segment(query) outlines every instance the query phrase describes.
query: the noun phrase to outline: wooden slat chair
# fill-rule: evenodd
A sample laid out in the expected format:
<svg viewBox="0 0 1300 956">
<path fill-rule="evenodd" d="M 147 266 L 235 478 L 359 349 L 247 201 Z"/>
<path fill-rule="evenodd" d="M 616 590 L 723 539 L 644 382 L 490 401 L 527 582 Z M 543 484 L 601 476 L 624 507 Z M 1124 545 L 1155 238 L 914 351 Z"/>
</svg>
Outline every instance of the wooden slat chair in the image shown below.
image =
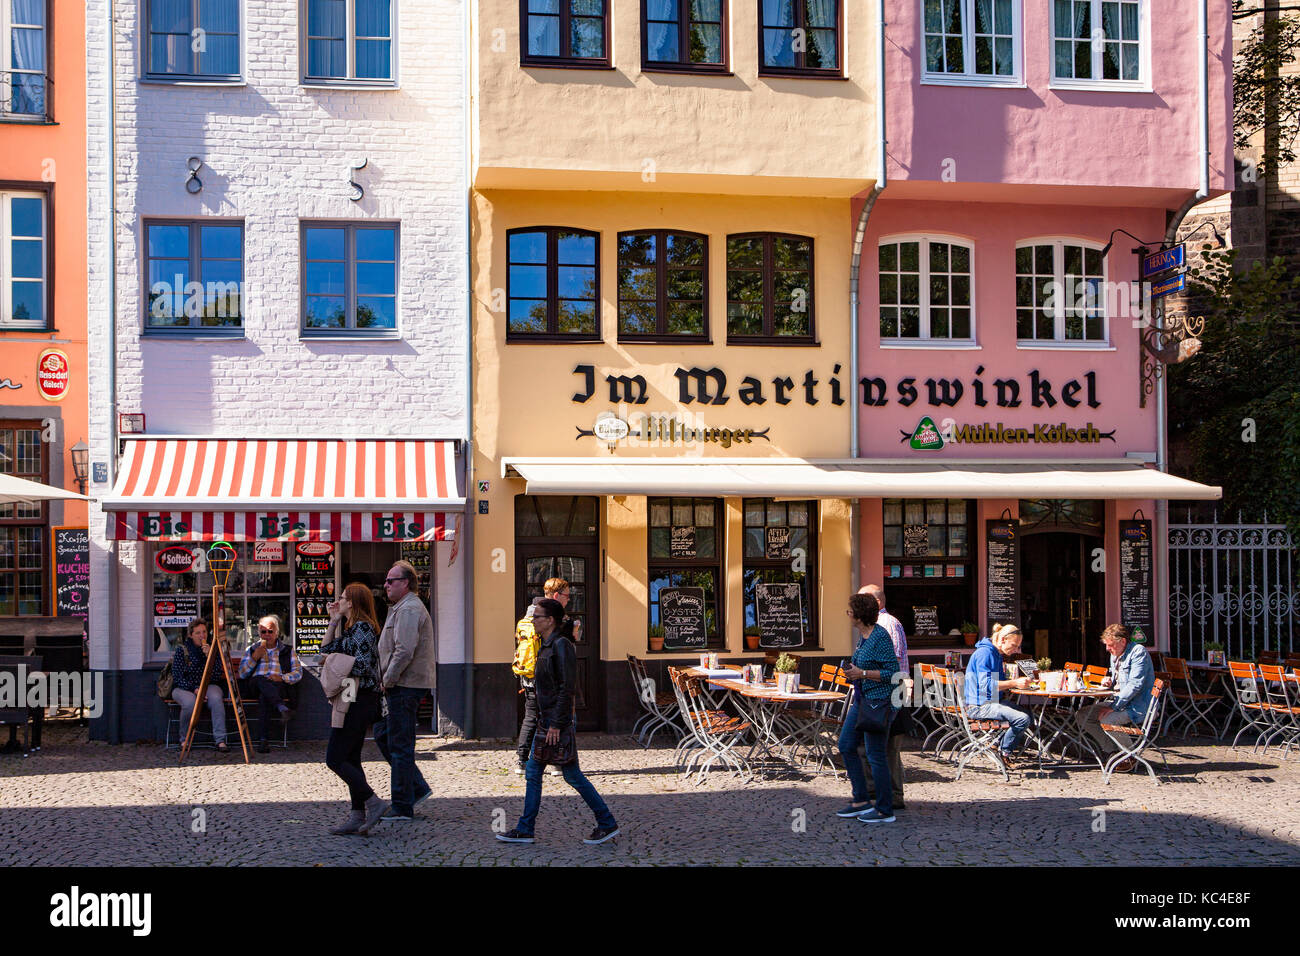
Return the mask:
<svg viewBox="0 0 1300 956">
<path fill-rule="evenodd" d="M 1293 674 L 1287 674 L 1281 665 L 1260 665 L 1259 669 L 1263 682 L 1264 701 L 1274 725 L 1273 731 L 1266 736 L 1263 747 L 1265 754 L 1275 739 L 1284 744 L 1283 759 L 1287 757 L 1292 746 L 1300 735 L 1300 701 L 1297 690 L 1293 690 L 1293 684 L 1298 688 Z"/>
<path fill-rule="evenodd" d="M 1283 652 L 1274 650 L 1266 650 L 1260 652 L 1257 656 L 1257 664 L 1266 664 L 1280 666 L 1284 664 L 1285 658 Z"/>
<path fill-rule="evenodd" d="M 921 672 L 924 680 L 928 677 L 930 683 L 928 688 L 923 689 L 924 697 L 939 727 L 927 737 L 922 746 L 923 752 L 932 736 L 940 734 L 934 745 L 934 756 L 942 760 L 944 750 L 951 746 L 953 750 L 952 759 L 956 759 L 963 734 L 957 707 L 950 699 L 954 692 L 955 676 L 946 668 L 925 664 L 930 670 Z"/>
<path fill-rule="evenodd" d="M 1222 694 L 1203 692 L 1196 688 L 1184 659 L 1168 655 L 1165 659 L 1166 669 L 1171 679 L 1165 709 L 1165 728 L 1171 732 L 1179 721 L 1185 722 L 1183 738 L 1189 737 L 1193 726 L 1203 722 L 1209 729 L 1211 736 L 1217 736 L 1217 729 L 1208 714 L 1222 701 Z"/>
<path fill-rule="evenodd" d="M 1168 670 L 1165 663 L 1167 657 L 1161 652 L 1156 650 L 1148 649 L 1147 654 L 1152 663 L 1154 670 L 1160 671 L 1164 671 Z"/>
<path fill-rule="evenodd" d="M 955 754 L 957 758 L 957 769 L 955 780 L 959 780 L 967 763 L 980 756 L 987 757 L 1006 782 L 1010 781 L 1008 769 L 1000 753 L 999 742 L 1010 726 L 1007 721 L 974 717 L 969 713 L 965 700 L 963 681 L 955 675 L 950 675 L 943 668 L 940 679 L 945 705 L 954 708 L 960 732 L 959 747 Z"/>
<path fill-rule="evenodd" d="M 1235 750 L 1242 735 L 1253 729 L 1257 732 L 1256 749 L 1261 741 L 1275 728 L 1267 703 L 1263 700 L 1259 680 L 1259 671 L 1255 664 L 1247 662 L 1228 661 L 1228 670 L 1236 708 L 1244 723 L 1233 740 L 1231 747 Z"/>
<path fill-rule="evenodd" d="M 680 694 L 679 699 L 684 706 L 683 712 L 689 729 L 694 735 L 700 746 L 698 750 L 690 753 L 684 768 L 684 776 L 689 777 L 696 761 L 703 758 L 698 768 L 697 782 L 703 781 L 714 763 L 720 760 L 736 773 L 749 774 L 748 762 L 737 752 L 736 744 L 750 732 L 750 724 L 742 719 L 731 716 L 724 711 L 709 709 L 699 689 L 700 678 L 690 676 L 683 670 L 670 667 L 670 675 Z"/>
<path fill-rule="evenodd" d="M 39 656 L 5 655 L 0 657 L 0 672 L 13 674 L 14 687 L 22 694 L 26 687 L 25 675 L 42 669 L 43 661 Z M 23 726 L 23 743 L 22 754 L 25 758 L 32 750 L 32 719 L 43 719 L 43 713 L 39 717 L 35 712 L 37 708 L 17 707 L 0 708 L 0 725 Z M 20 675 L 20 668 L 24 669 Z"/>
<path fill-rule="evenodd" d="M 628 655 L 629 668 L 637 697 L 644 712 L 634 725 L 631 735 L 644 747 L 648 748 L 654 737 L 660 730 L 669 729 L 678 740 L 683 732 L 675 722 L 680 713 L 675 694 L 656 691 L 655 680 L 648 676 L 644 662 L 632 655 Z"/>
<path fill-rule="evenodd" d="M 1101 683 L 1109 674 L 1109 670 L 1107 667 L 1098 665 L 1086 665 L 1083 670 L 1083 678 L 1086 687 L 1099 687 Z"/>
<path fill-rule="evenodd" d="M 1153 781 L 1159 786 L 1159 779 L 1154 769 L 1142 753 L 1151 746 L 1159 753 L 1166 770 L 1168 766 L 1164 752 L 1155 743 L 1154 729 L 1160 726 L 1161 714 L 1166 702 L 1168 684 L 1164 678 L 1157 677 L 1153 684 L 1150 703 L 1141 726 L 1102 723 L 1100 727 L 1119 743 L 1119 750 L 1104 761 L 1102 769 L 1104 782 L 1108 784 L 1117 767 L 1130 758 L 1146 768 Z"/>
</svg>

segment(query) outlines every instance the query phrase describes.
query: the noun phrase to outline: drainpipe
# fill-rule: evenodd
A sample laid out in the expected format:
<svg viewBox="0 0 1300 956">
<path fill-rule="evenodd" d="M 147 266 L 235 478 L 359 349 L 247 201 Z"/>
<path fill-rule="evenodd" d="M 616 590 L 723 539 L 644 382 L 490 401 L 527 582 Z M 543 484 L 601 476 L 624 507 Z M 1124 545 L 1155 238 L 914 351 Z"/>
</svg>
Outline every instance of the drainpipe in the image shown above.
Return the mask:
<svg viewBox="0 0 1300 956">
<path fill-rule="evenodd" d="M 1197 192 L 1179 207 L 1170 222 L 1164 238 L 1165 246 L 1171 246 L 1176 242 L 1178 232 L 1183 222 L 1192 209 L 1208 197 L 1209 184 L 1208 81 L 1208 29 L 1207 0 L 1198 0 L 1198 83 L 1199 103 L 1198 122 L 1199 144 L 1199 183 Z M 1168 499 L 1156 499 L 1155 536 L 1162 546 L 1157 550 L 1156 593 L 1167 593 L 1169 577 L 1168 534 Z M 1167 382 L 1165 374 L 1161 374 L 1156 385 L 1157 437 L 1156 461 L 1157 471 L 1168 472 L 1167 450 L 1168 430 Z M 1158 628 L 1168 644 L 1168 601 L 1161 603 Z M 1158 319 L 1163 320 L 1164 307 L 1163 300 L 1158 307 Z"/>
<path fill-rule="evenodd" d="M 108 228 L 109 266 L 108 270 L 109 390 L 110 413 L 109 488 L 115 485 L 118 453 L 116 295 L 116 170 L 116 129 L 115 1 L 107 0 L 107 35 L 109 88 L 108 105 L 108 175 L 109 205 Z M 110 686 L 111 715 L 108 728 L 108 742 L 116 745 L 122 743 L 122 686 L 119 607 L 118 593 L 120 585 L 119 542 L 113 538 L 109 551 L 109 570 L 105 599 L 108 624 L 108 675 Z"/>
<path fill-rule="evenodd" d="M 471 4 L 465 3 L 463 7 L 463 24 L 467 52 L 462 69 L 464 140 L 464 160 L 466 265 L 465 282 L 466 291 L 465 408 L 465 439 L 463 443 L 465 468 L 466 512 L 462 525 L 463 536 L 460 546 L 464 556 L 463 577 L 464 678 L 463 689 L 464 708 L 463 733 L 466 739 L 475 737 L 474 700 L 475 645 L 474 638 L 474 520 L 473 491 L 474 487 L 473 400 L 473 325 L 476 312 L 472 283 L 472 235 L 473 209 L 471 184 L 472 168 L 471 148 L 473 115 L 469 106 L 472 92 L 473 67 L 471 61 L 474 55 Z"/>
<path fill-rule="evenodd" d="M 854 238 L 850 270 L 850 334 L 851 338 L 850 359 L 850 458 L 857 459 L 860 453 L 858 400 L 859 378 L 859 280 L 862 250 L 868 221 L 877 199 L 887 186 L 887 156 L 885 41 L 885 27 L 884 0 L 876 0 L 878 31 L 876 78 L 877 99 L 876 116 L 879 174 L 875 186 L 867 198 L 860 212 Z M 851 590 L 855 593 L 860 586 L 860 498 L 851 501 L 850 511 Z"/>
</svg>

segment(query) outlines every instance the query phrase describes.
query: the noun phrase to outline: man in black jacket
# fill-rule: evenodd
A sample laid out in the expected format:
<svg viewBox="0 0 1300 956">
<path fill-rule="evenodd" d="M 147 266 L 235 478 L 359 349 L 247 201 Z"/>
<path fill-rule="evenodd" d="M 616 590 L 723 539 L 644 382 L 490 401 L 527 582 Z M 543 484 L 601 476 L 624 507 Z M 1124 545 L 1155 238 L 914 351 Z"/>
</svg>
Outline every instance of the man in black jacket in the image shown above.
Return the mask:
<svg viewBox="0 0 1300 956">
<path fill-rule="evenodd" d="M 564 608 L 557 600 L 543 598 L 534 604 L 533 627 L 542 644 L 536 660 L 535 681 L 540 725 L 525 769 L 526 793 L 524 810 L 515 829 L 506 834 L 495 834 L 498 841 L 515 843 L 534 843 L 534 824 L 540 807 L 543 765 L 537 758 L 541 743 L 553 747 L 563 740 L 571 744 L 572 759 L 560 766 L 564 778 L 583 798 L 596 817 L 596 826 L 584 844 L 600 844 L 616 836 L 620 830 L 604 801 L 579 768 L 573 724 L 574 690 L 576 685 L 577 661 L 574 646 L 568 638 L 560 635 L 559 630 L 564 617 Z"/>
</svg>

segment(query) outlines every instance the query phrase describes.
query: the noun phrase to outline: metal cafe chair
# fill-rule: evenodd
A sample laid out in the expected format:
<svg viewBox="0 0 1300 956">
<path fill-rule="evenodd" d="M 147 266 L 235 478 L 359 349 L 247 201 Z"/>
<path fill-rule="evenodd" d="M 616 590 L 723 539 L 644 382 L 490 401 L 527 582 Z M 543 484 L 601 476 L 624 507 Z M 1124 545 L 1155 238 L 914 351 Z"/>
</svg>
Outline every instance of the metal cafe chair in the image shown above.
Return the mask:
<svg viewBox="0 0 1300 956">
<path fill-rule="evenodd" d="M 1203 723 L 1209 728 L 1211 736 L 1218 736 L 1217 729 L 1208 715 L 1222 699 L 1221 694 L 1202 692 L 1196 688 L 1184 659 L 1170 656 L 1165 658 L 1166 670 L 1170 676 L 1169 693 L 1166 705 L 1166 728 L 1171 732 L 1179 721 L 1185 722 L 1183 737 L 1187 738 L 1196 724 Z"/>
<path fill-rule="evenodd" d="M 1300 735 L 1300 700 L 1297 693 L 1300 686 L 1294 674 L 1287 674 L 1282 666 L 1261 664 L 1259 668 L 1263 682 L 1263 691 L 1269 715 L 1275 727 L 1264 739 L 1264 750 L 1265 754 L 1276 738 L 1280 738 L 1279 743 L 1284 743 L 1283 758 L 1287 757 L 1292 746 Z"/>
<path fill-rule="evenodd" d="M 1150 704 L 1141 726 L 1108 724 L 1102 723 L 1101 728 L 1115 740 L 1117 735 L 1130 738 L 1131 742 L 1127 745 L 1116 739 L 1120 749 L 1105 760 L 1103 767 L 1103 781 L 1108 784 L 1117 767 L 1130 758 L 1143 765 L 1155 783 L 1159 786 L 1159 779 L 1154 769 L 1142 753 L 1149 747 L 1155 747 L 1167 771 L 1168 765 L 1164 752 L 1156 745 L 1153 729 L 1160 726 L 1161 714 L 1166 702 L 1167 682 L 1158 677 L 1153 684 Z"/>
<path fill-rule="evenodd" d="M 930 673 L 931 684 L 929 690 L 930 698 L 934 703 L 931 708 L 937 719 L 943 732 L 936 742 L 934 748 L 934 756 L 938 759 L 943 759 L 944 751 L 951 748 L 952 752 L 950 759 L 957 759 L 964 734 L 956 703 L 952 699 L 953 695 L 962 692 L 957 680 L 957 675 L 946 668 L 933 666 Z"/>
<path fill-rule="evenodd" d="M 684 775 L 689 777 L 697 760 L 702 760 L 697 771 L 697 784 L 705 779 L 712 765 L 720 760 L 735 772 L 748 775 L 751 771 L 745 758 L 739 755 L 736 744 L 750 732 L 750 724 L 742 719 L 728 715 L 725 711 L 709 709 L 699 689 L 700 678 L 692 677 L 677 668 L 670 668 L 670 674 L 678 691 L 686 721 L 700 746 L 685 760 Z"/>
<path fill-rule="evenodd" d="M 674 722 L 681 712 L 674 694 L 657 692 L 654 679 L 648 676 L 644 663 L 633 655 L 628 655 L 628 664 L 637 697 L 644 712 L 633 726 L 632 735 L 642 746 L 648 748 L 654 737 L 660 730 L 669 729 L 679 739 L 683 731 Z"/>
<path fill-rule="evenodd" d="M 959 780 L 965 767 L 971 760 L 981 756 L 987 757 L 1006 782 L 1010 781 L 1008 769 L 1000 753 L 999 741 L 1011 725 L 1005 721 L 972 717 L 967 709 L 962 681 L 956 677 L 949 675 L 946 680 L 941 677 L 941 684 L 945 698 L 945 704 L 954 708 L 961 734 L 961 738 L 955 780 Z"/>
<path fill-rule="evenodd" d="M 1275 727 L 1267 703 L 1262 700 L 1257 666 L 1253 663 L 1229 661 L 1228 665 L 1231 687 L 1233 691 L 1236 709 L 1244 722 L 1230 746 L 1235 750 L 1242 735 L 1253 729 L 1258 733 L 1255 749 Z"/>
</svg>

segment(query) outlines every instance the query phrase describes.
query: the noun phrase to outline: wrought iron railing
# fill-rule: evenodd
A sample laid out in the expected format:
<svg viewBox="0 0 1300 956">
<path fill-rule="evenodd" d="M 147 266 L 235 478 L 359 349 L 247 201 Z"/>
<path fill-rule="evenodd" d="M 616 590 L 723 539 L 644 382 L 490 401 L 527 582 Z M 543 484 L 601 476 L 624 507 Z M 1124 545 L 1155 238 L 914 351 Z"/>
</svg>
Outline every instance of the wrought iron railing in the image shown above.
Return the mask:
<svg viewBox="0 0 1300 956">
<path fill-rule="evenodd" d="M 47 74 L 24 71 L 0 70 L 0 118 L 11 120 L 18 119 L 28 119 L 34 121 L 52 121 L 53 93 L 53 78 Z"/>
</svg>

